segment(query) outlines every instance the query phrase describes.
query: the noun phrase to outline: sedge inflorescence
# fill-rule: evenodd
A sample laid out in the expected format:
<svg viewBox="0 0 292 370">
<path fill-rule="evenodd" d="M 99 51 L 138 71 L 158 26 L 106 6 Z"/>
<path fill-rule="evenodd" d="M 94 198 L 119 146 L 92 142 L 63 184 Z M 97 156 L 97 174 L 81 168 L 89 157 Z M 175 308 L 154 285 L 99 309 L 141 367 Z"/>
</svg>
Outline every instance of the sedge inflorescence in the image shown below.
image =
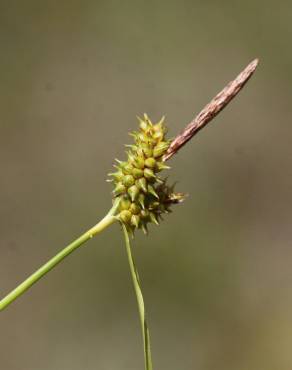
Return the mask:
<svg viewBox="0 0 292 370">
<path fill-rule="evenodd" d="M 158 173 L 171 167 L 166 166 L 163 160 L 163 157 L 172 141 L 166 139 L 167 128 L 164 124 L 164 117 L 154 125 L 145 113 L 143 119 L 139 118 L 140 124 L 140 131 L 129 133 L 134 139 L 134 145 L 126 145 L 130 149 L 127 153 L 127 161 L 121 161 L 117 160 L 116 171 L 108 175 L 111 176 L 115 186 L 113 193 L 115 198 L 119 197 L 120 201 L 118 211 L 118 218 L 127 228 L 132 235 L 135 229 L 141 229 L 147 234 L 147 223 L 159 224 L 162 214 L 171 212 L 170 205 L 183 201 L 184 195 L 180 193 L 174 193 L 174 186 L 167 185 L 166 180 L 159 177 Z"/>
</svg>

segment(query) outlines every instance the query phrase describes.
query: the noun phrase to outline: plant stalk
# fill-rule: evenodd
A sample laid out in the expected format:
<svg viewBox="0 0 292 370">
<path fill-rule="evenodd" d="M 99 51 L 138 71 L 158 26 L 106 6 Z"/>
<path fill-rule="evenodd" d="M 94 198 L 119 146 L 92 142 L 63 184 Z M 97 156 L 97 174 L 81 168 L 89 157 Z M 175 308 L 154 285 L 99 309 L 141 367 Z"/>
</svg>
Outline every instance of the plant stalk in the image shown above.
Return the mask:
<svg viewBox="0 0 292 370">
<path fill-rule="evenodd" d="M 126 250 L 132 279 L 137 300 L 138 307 L 140 320 L 142 331 L 144 350 L 145 370 L 153 370 L 152 363 L 150 343 L 150 336 L 146 318 L 144 302 L 139 279 L 138 272 L 136 268 L 134 260 L 132 255 L 130 242 L 128 232 L 124 224 L 122 224 L 125 240 Z"/>
<path fill-rule="evenodd" d="M 105 229 L 118 219 L 114 215 L 118 206 L 118 201 L 116 201 L 113 206 L 109 212 L 102 220 L 79 237 L 67 246 L 36 271 L 0 301 L 0 312 L 5 308 L 17 298 L 21 295 L 46 274 L 57 265 L 66 257 L 82 245 L 87 241 Z"/>
</svg>

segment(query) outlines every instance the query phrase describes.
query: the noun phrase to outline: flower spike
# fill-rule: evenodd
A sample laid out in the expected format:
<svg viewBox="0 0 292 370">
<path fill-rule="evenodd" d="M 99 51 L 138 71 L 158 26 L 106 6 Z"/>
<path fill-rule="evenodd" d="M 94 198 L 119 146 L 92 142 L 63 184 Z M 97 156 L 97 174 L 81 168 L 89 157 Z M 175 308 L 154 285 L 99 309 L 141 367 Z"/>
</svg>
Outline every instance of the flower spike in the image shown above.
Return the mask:
<svg viewBox="0 0 292 370">
<path fill-rule="evenodd" d="M 126 145 L 128 149 L 127 153 L 127 161 L 122 161 L 116 160 L 117 172 L 110 174 L 111 178 L 115 185 L 114 196 L 121 198 L 119 209 L 118 219 L 124 224 L 131 235 L 134 235 L 135 229 L 142 229 L 143 233 L 148 233 L 147 224 L 152 223 L 159 225 L 159 221 L 162 213 L 170 213 L 170 205 L 182 202 L 184 196 L 180 193 L 174 193 L 173 187 L 166 185 L 166 179 L 159 178 L 157 173 L 170 168 L 164 164 L 163 157 L 167 151 L 171 142 L 165 137 L 167 131 L 164 121 L 164 117 L 156 124 L 152 123 L 147 114 L 143 114 L 143 118 L 138 117 L 139 123 L 139 131 L 135 131 L 129 134 L 134 138 L 134 144 Z"/>
</svg>

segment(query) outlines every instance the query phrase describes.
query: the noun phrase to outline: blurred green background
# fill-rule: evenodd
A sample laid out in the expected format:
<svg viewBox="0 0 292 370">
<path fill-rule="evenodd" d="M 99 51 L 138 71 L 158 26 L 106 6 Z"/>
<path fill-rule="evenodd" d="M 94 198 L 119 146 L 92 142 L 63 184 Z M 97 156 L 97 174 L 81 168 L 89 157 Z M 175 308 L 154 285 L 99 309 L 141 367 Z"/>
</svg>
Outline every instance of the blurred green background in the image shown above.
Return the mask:
<svg viewBox="0 0 292 370">
<path fill-rule="evenodd" d="M 291 21 L 292 3 L 288 1 L 122 1 L 0 1 L 0 166 L 1 170 L 0 193 L 0 292 L 3 296 L 66 244 L 102 217 L 111 205 L 111 187 L 105 180 L 115 157 L 124 158 L 124 144 L 132 142 L 127 133 L 137 127 L 136 115 L 147 112 L 154 121 L 166 114 L 171 136 L 175 136 L 216 93 L 255 57 L 261 58 L 257 72 L 239 96 L 171 161 L 170 179 L 178 181 L 177 190 L 190 193 L 189 198 L 158 228 L 152 226 L 150 236 L 136 235 L 134 249 L 142 280 L 152 337 L 154 369 L 181 370 L 292 370 L 292 248 L 291 209 L 292 203 L 291 50 L 292 32 Z M 143 369 L 142 343 L 136 305 L 121 234 L 117 224 L 70 257 L 0 315 L 0 360 L 2 370 L 134 370 Z"/>
</svg>

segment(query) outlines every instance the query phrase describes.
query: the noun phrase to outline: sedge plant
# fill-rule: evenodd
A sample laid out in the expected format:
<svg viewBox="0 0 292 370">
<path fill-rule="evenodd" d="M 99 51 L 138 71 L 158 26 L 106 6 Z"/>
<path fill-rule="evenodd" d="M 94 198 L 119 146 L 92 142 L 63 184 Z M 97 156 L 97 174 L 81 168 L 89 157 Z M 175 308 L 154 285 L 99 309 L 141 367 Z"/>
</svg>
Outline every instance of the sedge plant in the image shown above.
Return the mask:
<svg viewBox="0 0 292 370">
<path fill-rule="evenodd" d="M 4 309 L 76 249 L 113 224 L 117 222 L 121 225 L 124 237 L 127 256 L 132 280 L 137 301 L 143 339 L 145 370 L 153 370 L 150 345 L 150 338 L 141 286 L 131 247 L 130 237 L 134 238 L 135 232 L 141 230 L 147 235 L 149 224 L 159 225 L 164 215 L 172 212 L 172 206 L 180 203 L 186 198 L 184 193 L 175 192 L 174 187 L 163 175 L 163 171 L 170 169 L 165 162 L 169 159 L 188 141 L 220 112 L 241 89 L 254 72 L 258 63 L 257 59 L 252 62 L 211 101 L 181 133 L 171 140 L 167 138 L 167 129 L 163 118 L 155 125 L 146 114 L 139 121 L 139 126 L 138 130 L 130 134 L 133 138 L 134 142 L 128 146 L 127 157 L 124 161 L 116 160 L 115 171 L 109 174 L 108 181 L 113 183 L 113 203 L 111 208 L 104 218 L 67 246 L 13 290 L 0 301 L 0 312 Z"/>
</svg>

